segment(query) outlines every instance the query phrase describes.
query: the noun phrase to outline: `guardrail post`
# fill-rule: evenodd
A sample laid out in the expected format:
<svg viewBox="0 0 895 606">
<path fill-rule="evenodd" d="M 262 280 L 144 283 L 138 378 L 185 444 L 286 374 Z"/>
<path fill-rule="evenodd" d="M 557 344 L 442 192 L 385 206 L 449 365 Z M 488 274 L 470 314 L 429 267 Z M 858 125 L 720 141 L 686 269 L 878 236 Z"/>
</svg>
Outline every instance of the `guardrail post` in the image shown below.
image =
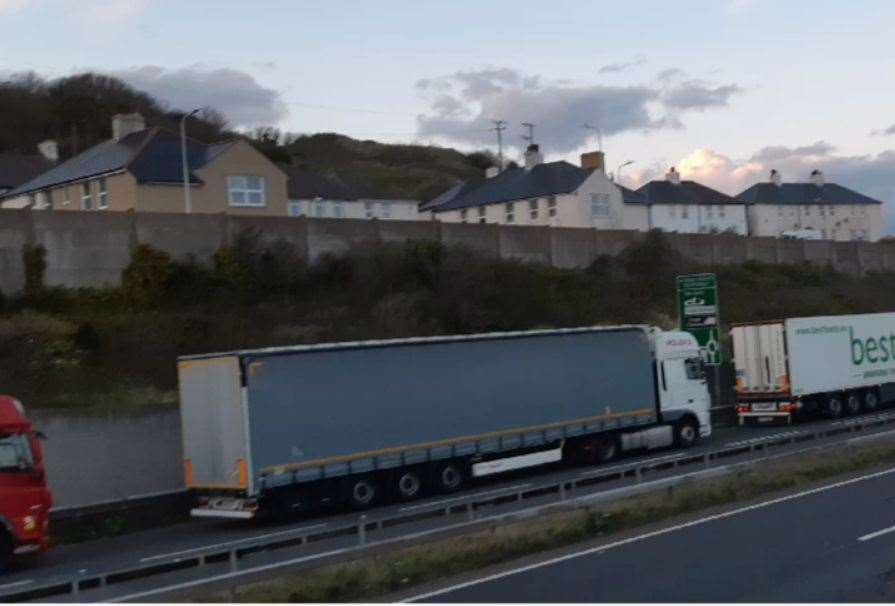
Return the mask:
<svg viewBox="0 0 895 606">
<path fill-rule="evenodd" d="M 561 482 L 559 485 L 559 494 L 561 502 L 566 500 L 566 495 L 565 482 Z"/>
<path fill-rule="evenodd" d="M 366 515 L 361 515 L 358 524 L 358 542 L 360 546 L 366 545 Z"/>
<path fill-rule="evenodd" d="M 637 484 L 640 484 L 642 481 L 642 469 L 638 466 L 635 470 L 635 479 Z"/>
<path fill-rule="evenodd" d="M 467 516 L 469 521 L 473 521 L 475 518 L 475 512 L 473 504 L 469 501 L 466 506 L 467 512 Z"/>
<path fill-rule="evenodd" d="M 79 584 L 80 583 L 79 579 L 76 579 L 72 581 L 71 586 L 71 595 L 76 596 L 78 596 L 80 591 Z"/>
<path fill-rule="evenodd" d="M 237 551 L 235 548 L 230 550 L 229 555 L 229 564 L 231 572 L 236 572 L 238 567 L 237 556 Z"/>
</svg>

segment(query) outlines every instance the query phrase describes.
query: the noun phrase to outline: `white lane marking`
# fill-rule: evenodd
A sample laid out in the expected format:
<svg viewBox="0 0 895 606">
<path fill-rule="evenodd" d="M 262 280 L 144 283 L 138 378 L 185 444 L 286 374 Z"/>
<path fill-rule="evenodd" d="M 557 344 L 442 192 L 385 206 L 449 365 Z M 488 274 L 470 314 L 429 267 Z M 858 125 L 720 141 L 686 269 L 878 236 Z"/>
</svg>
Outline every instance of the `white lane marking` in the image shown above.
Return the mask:
<svg viewBox="0 0 895 606">
<path fill-rule="evenodd" d="M 867 541 L 890 533 L 895 532 L 895 526 L 887 528 L 867 534 L 858 538 L 859 541 Z"/>
<path fill-rule="evenodd" d="M 849 485 L 895 473 L 895 467 L 885 470 L 828 485 L 777 498 L 717 514 L 610 543 L 514 569 L 407 598 L 403 602 L 416 602 L 473 586 L 581 557 L 605 551 L 714 521 L 731 517 L 748 512 Z"/>
<path fill-rule="evenodd" d="M 785 437 L 801 435 L 806 432 L 801 431 L 789 431 L 785 432 L 774 433 L 764 436 L 752 438 L 731 442 L 725 443 L 725 446 L 734 447 L 776 439 Z"/>
<path fill-rule="evenodd" d="M 9 589 L 16 587 L 19 587 L 35 583 L 34 579 L 24 580 L 0 585 L 0 590 Z"/>
<path fill-rule="evenodd" d="M 460 500 L 477 498 L 494 494 L 527 488 L 532 486 L 532 483 L 526 483 L 498 489 L 476 493 L 469 495 L 463 495 L 447 499 L 432 501 L 411 506 L 407 506 L 399 508 L 399 512 L 408 512 L 433 506 L 454 502 Z"/>
<path fill-rule="evenodd" d="M 328 525 L 325 523 L 310 526 L 263 534 L 227 542 L 202 546 L 174 552 L 140 558 L 140 562 L 147 562 L 155 560 L 187 555 L 199 551 L 214 549 L 220 547 L 224 547 L 266 538 L 289 534 L 297 534 L 306 531 L 322 528 Z"/>
<path fill-rule="evenodd" d="M 677 458 L 681 458 L 681 453 L 674 453 L 672 454 L 639 461 L 633 461 L 628 464 L 618 465 L 606 468 L 598 468 L 591 470 L 579 472 L 579 476 L 584 477 L 597 476 L 607 474 L 617 470 L 628 469 L 633 469 L 636 467 L 671 459 Z"/>
</svg>

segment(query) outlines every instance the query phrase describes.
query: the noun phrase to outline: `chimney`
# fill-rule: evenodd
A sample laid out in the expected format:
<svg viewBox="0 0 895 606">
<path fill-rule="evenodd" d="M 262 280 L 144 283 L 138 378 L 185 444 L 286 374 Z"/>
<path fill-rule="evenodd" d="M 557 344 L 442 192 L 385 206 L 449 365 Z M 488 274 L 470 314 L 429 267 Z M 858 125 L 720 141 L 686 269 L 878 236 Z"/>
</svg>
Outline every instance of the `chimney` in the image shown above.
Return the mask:
<svg viewBox="0 0 895 606">
<path fill-rule="evenodd" d="M 824 185 L 824 178 L 823 174 L 820 170 L 815 169 L 811 173 L 810 177 L 812 182 L 819 187 Z"/>
<path fill-rule="evenodd" d="M 770 172 L 770 183 L 775 184 L 773 185 L 780 186 L 782 183 L 782 178 L 780 174 L 777 170 L 773 169 Z"/>
<path fill-rule="evenodd" d="M 605 172 L 605 156 L 603 151 L 594 151 L 581 154 L 580 159 L 581 168 L 587 170 L 598 170 L 601 172 Z"/>
<path fill-rule="evenodd" d="M 530 144 L 526 150 L 524 156 L 525 169 L 530 170 L 543 162 L 543 157 L 539 151 L 539 146 L 536 144 Z"/>
<path fill-rule="evenodd" d="M 59 161 L 59 154 L 58 145 L 55 140 L 50 139 L 39 143 L 37 146 L 39 152 L 48 160 L 55 163 Z"/>
<path fill-rule="evenodd" d="M 485 178 L 490 179 L 496 177 L 500 173 L 500 169 L 496 166 L 489 166 L 485 171 Z"/>
<path fill-rule="evenodd" d="M 112 138 L 117 141 L 128 135 L 145 129 L 146 127 L 144 119 L 142 115 L 138 113 L 132 113 L 128 114 L 117 114 L 112 117 Z"/>
<path fill-rule="evenodd" d="M 676 171 L 675 167 L 672 166 L 669 171 L 665 176 L 665 180 L 675 185 L 680 185 L 680 174 Z"/>
</svg>

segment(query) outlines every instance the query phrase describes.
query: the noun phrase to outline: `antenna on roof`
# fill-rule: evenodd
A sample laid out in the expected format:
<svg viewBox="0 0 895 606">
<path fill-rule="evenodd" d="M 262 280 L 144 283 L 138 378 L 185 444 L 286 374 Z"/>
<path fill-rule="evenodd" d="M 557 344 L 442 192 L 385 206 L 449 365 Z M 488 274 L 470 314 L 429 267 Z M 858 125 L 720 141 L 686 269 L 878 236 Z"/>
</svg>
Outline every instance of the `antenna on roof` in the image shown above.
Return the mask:
<svg viewBox="0 0 895 606">
<path fill-rule="evenodd" d="M 502 172 L 504 165 L 503 157 L 502 138 L 502 133 L 506 128 L 506 120 L 492 120 L 492 122 L 495 126 L 491 130 L 495 131 L 497 135 L 499 167 Z"/>
<path fill-rule="evenodd" d="M 602 144 L 602 133 L 598 122 L 597 126 L 586 123 L 583 126 L 584 129 L 591 130 L 595 131 L 597 133 L 598 147 L 598 151 L 603 151 Z"/>
</svg>

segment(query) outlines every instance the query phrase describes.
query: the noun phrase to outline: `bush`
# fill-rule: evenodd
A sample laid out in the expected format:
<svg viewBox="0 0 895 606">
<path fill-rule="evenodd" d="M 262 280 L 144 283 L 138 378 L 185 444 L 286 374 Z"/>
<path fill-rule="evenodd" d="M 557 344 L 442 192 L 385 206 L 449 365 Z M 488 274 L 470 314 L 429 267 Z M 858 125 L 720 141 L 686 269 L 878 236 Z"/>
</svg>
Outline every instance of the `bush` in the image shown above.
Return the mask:
<svg viewBox="0 0 895 606">
<path fill-rule="evenodd" d="M 130 264 L 123 270 L 122 279 L 122 290 L 126 301 L 134 307 L 140 309 L 159 307 L 168 294 L 169 282 L 173 273 L 173 266 L 169 255 L 146 244 L 141 244 L 133 250 Z"/>
<path fill-rule="evenodd" d="M 46 250 L 43 245 L 39 244 L 35 245 L 26 244 L 23 248 L 23 260 L 25 276 L 24 295 L 25 300 L 31 302 L 38 301 L 44 292 L 44 279 L 46 267 Z"/>
</svg>

